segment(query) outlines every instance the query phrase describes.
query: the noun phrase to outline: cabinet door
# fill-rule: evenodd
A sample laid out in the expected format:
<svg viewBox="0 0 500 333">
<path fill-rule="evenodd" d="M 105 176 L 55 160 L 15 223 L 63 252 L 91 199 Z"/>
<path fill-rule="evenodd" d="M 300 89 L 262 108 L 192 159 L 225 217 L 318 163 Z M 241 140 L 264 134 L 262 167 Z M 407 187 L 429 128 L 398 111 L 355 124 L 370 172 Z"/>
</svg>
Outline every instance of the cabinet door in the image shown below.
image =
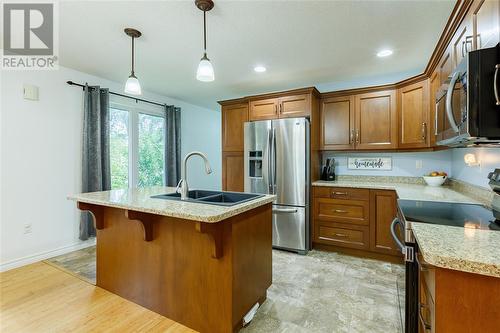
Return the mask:
<svg viewBox="0 0 500 333">
<path fill-rule="evenodd" d="M 471 51 L 474 49 L 472 25 L 472 19 L 469 13 L 463 20 L 452 39 L 451 46 L 452 44 L 452 53 L 454 68 L 458 65 L 465 56 L 467 52 Z"/>
<path fill-rule="evenodd" d="M 396 193 L 394 191 L 380 190 L 370 190 L 370 250 L 382 253 L 401 256 L 402 255 L 394 241 L 391 234 L 390 229 L 391 224 L 397 213 Z"/>
<path fill-rule="evenodd" d="M 398 95 L 398 104 L 400 128 L 399 129 L 399 148 L 423 148 L 429 146 L 429 96 L 428 79 L 424 81 L 409 85 L 400 89 Z"/>
<path fill-rule="evenodd" d="M 248 104 L 244 104 L 239 104 L 224 106 L 222 108 L 222 151 L 244 151 L 244 122 L 248 121 Z"/>
<path fill-rule="evenodd" d="M 356 126 L 355 135 L 356 149 L 386 149 L 397 148 L 398 134 L 397 130 L 398 126 L 397 120 L 396 97 L 396 92 L 393 90 L 363 94 L 355 96 L 355 122 Z"/>
<path fill-rule="evenodd" d="M 453 67 L 451 45 L 450 43 L 440 60 L 439 65 L 439 70 L 440 84 L 444 84 L 450 75 L 453 68 Z"/>
<path fill-rule="evenodd" d="M 354 98 L 351 96 L 347 96 L 343 97 L 331 98 L 322 100 L 320 108 L 320 146 L 322 150 L 331 150 L 354 149 Z"/>
<path fill-rule="evenodd" d="M 250 103 L 249 118 L 251 121 L 255 120 L 259 120 L 274 119 L 278 118 L 278 111 L 279 99 L 276 98 L 272 99 L 267 99 L 252 101 Z"/>
<path fill-rule="evenodd" d="M 279 100 L 279 118 L 298 117 L 302 117 L 309 116 L 311 112 L 311 94 L 304 94 L 300 95 L 281 97 Z"/>
<path fill-rule="evenodd" d="M 437 114 L 436 109 L 436 98 L 437 92 L 440 86 L 439 74 L 439 70 L 437 68 L 433 73 L 430 78 L 430 84 L 429 82 L 430 89 L 429 96 L 430 94 L 429 112 L 430 116 L 429 121 L 429 130 L 430 146 L 432 147 L 436 146 L 436 139 L 437 133 L 438 119 L 436 119 Z"/>
<path fill-rule="evenodd" d="M 244 161 L 243 152 L 229 152 L 227 153 L 223 153 L 222 158 L 222 186 L 223 190 L 227 191 L 244 192 Z"/>
<path fill-rule="evenodd" d="M 479 49 L 496 46 L 495 45 L 500 42 L 500 1 L 496 0 L 475 0 L 472 6 L 474 41 L 474 48 Z"/>
</svg>

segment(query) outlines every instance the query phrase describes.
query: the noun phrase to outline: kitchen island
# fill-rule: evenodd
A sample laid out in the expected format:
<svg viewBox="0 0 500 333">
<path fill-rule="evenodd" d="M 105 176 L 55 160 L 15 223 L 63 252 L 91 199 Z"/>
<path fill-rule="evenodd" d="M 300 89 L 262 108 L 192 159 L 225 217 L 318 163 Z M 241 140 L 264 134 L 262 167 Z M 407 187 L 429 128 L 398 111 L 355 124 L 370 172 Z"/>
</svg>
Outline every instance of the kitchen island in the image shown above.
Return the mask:
<svg viewBox="0 0 500 333">
<path fill-rule="evenodd" d="M 272 281 L 272 203 L 274 196 L 268 195 L 229 207 L 189 202 L 151 198 L 151 196 L 174 192 L 175 188 L 164 187 L 118 190 L 80 194 L 71 196 L 81 210 L 89 211 L 94 215 L 97 237 L 96 285 L 201 332 L 234 332 L 241 327 L 243 318 L 256 303 L 262 304 L 266 297 L 266 292 Z"/>
</svg>

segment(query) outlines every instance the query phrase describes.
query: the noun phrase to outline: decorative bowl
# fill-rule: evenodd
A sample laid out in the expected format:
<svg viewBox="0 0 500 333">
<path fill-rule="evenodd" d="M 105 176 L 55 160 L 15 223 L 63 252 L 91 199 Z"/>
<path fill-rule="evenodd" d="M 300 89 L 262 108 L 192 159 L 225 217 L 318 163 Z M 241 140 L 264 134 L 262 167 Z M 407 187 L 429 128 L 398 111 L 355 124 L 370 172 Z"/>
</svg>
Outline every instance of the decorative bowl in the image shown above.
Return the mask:
<svg viewBox="0 0 500 333">
<path fill-rule="evenodd" d="M 446 181 L 447 177 L 448 176 L 423 176 L 425 182 L 430 186 L 436 186 L 434 187 L 440 186 Z"/>
</svg>

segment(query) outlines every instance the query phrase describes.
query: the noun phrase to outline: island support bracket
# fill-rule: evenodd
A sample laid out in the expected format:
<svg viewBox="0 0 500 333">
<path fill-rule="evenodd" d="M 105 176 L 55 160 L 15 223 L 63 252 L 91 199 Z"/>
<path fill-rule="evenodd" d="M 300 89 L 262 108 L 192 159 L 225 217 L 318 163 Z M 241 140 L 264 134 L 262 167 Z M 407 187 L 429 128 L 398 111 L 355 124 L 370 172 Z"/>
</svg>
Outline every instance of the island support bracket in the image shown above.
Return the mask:
<svg viewBox="0 0 500 333">
<path fill-rule="evenodd" d="M 148 242 L 153 240 L 153 231 L 154 217 L 150 214 L 129 210 L 125 210 L 125 216 L 130 220 L 137 220 L 142 223 L 141 224 L 143 228 L 144 236 L 143 234 L 144 241 Z"/>
<path fill-rule="evenodd" d="M 214 243 L 213 246 L 212 257 L 219 260 L 223 255 L 223 227 L 222 223 L 210 223 L 196 222 L 195 229 L 199 232 L 204 234 L 208 234 L 212 239 Z"/>
<path fill-rule="evenodd" d="M 77 206 L 80 210 L 89 212 L 93 215 L 95 228 L 100 230 L 104 228 L 104 223 L 103 208 L 102 206 L 81 202 L 77 202 Z"/>
</svg>

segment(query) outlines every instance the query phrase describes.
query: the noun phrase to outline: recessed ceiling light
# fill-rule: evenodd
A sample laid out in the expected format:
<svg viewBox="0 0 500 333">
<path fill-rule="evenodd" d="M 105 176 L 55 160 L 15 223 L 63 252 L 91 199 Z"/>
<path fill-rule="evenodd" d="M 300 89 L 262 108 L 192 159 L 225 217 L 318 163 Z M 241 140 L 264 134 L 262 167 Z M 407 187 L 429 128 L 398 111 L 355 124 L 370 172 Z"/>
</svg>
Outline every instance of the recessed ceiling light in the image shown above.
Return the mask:
<svg viewBox="0 0 500 333">
<path fill-rule="evenodd" d="M 389 56 L 393 54 L 393 51 L 388 49 L 384 49 L 386 50 L 382 50 L 377 53 L 377 56 L 380 57 L 385 57 Z"/>
<path fill-rule="evenodd" d="M 267 68 L 266 70 L 266 67 L 262 66 L 258 65 L 260 66 L 255 66 L 254 69 L 255 72 L 261 73 L 266 72 Z"/>
</svg>

